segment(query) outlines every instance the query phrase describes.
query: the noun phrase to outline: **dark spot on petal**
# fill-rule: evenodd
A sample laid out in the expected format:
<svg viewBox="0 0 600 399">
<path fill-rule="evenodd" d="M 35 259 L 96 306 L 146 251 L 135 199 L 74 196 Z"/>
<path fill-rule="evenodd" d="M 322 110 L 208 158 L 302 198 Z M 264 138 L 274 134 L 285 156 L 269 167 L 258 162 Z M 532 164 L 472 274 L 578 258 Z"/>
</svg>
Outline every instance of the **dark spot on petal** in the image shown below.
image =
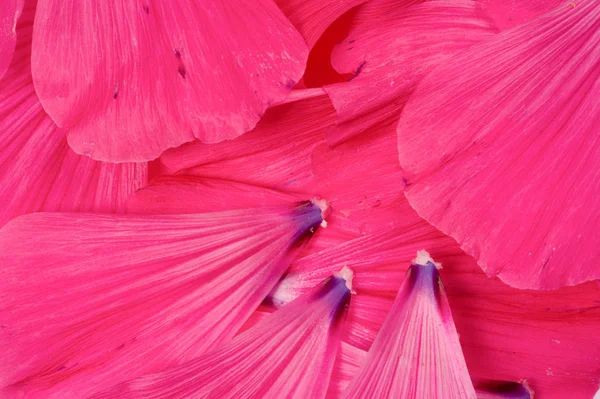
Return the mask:
<svg viewBox="0 0 600 399">
<path fill-rule="evenodd" d="M 115 348 L 117 350 L 123 349 L 125 345 L 124 343 Z"/>
<path fill-rule="evenodd" d="M 285 85 L 286 88 L 288 89 L 292 89 L 295 85 L 296 82 L 294 80 L 288 79 Z"/>
<path fill-rule="evenodd" d="M 146 4 L 145 3 L 142 7 L 144 11 L 148 16 L 149 14 L 149 6 Z"/>
<path fill-rule="evenodd" d="M 180 64 L 178 68 L 178 72 L 180 76 L 184 79 L 186 79 L 186 69 L 184 65 L 182 64 Z"/>
<path fill-rule="evenodd" d="M 61 365 L 61 366 L 57 368 L 57 371 L 60 371 L 65 369 L 66 368 L 65 365 Z"/>
<path fill-rule="evenodd" d="M 403 187 L 407 187 L 408 185 L 408 183 L 406 179 L 404 178 L 401 179 L 403 185 L 405 186 Z"/>
<path fill-rule="evenodd" d="M 182 57 L 180 50 L 176 49 L 174 49 L 174 53 L 176 57 L 176 58 L 180 60 Z"/>
<path fill-rule="evenodd" d="M 366 61 L 363 61 L 359 66 L 354 74 L 348 81 L 350 81 L 357 77 L 360 74 L 364 67 L 366 63 Z"/>
<path fill-rule="evenodd" d="M 349 49 L 348 47 L 346 51 L 349 51 L 353 49 L 355 47 L 349 47 Z"/>
<path fill-rule="evenodd" d="M 113 99 L 116 100 L 118 96 L 119 92 L 119 88 L 117 87 L 116 86 L 113 92 Z"/>
<path fill-rule="evenodd" d="M 352 39 L 354 40 L 351 40 L 347 43 L 351 44 L 355 42 L 357 40 Z"/>
</svg>

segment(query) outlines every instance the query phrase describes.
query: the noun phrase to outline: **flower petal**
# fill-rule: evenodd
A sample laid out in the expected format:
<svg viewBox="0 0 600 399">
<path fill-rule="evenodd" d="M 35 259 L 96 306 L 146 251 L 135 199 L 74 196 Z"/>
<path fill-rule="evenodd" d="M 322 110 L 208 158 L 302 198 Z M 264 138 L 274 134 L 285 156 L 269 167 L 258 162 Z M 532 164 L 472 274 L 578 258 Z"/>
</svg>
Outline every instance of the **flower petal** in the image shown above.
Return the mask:
<svg viewBox="0 0 600 399">
<path fill-rule="evenodd" d="M 335 112 L 328 97 L 320 91 L 303 90 L 307 95 L 292 93 L 299 100 L 274 107 L 269 110 L 255 129 L 250 133 L 231 141 L 214 145 L 207 145 L 196 141 L 165 152 L 161 158 L 164 173 L 172 173 L 185 169 L 182 173 L 249 183 L 282 190 L 300 190 L 310 185 L 312 181 L 310 158 L 313 148 L 324 141 L 324 130 L 332 126 L 335 120 Z"/>
<path fill-rule="evenodd" d="M 434 398 L 475 399 L 476 395 L 468 373 L 446 295 L 435 263 L 426 251 L 420 251 L 411 266 L 388 315 L 356 376 L 344 391 L 343 398 Z"/>
<path fill-rule="evenodd" d="M 352 8 L 367 1 L 368 0 L 275 0 L 284 13 L 304 37 L 310 49 L 314 46 L 317 41 L 329 26 L 336 20 L 346 12 Z"/>
<path fill-rule="evenodd" d="M 345 40 L 336 47 L 332 55 L 333 66 L 341 73 L 354 73 L 354 77 L 348 82 L 326 86 L 325 89 L 332 100 L 338 114 L 338 125 L 326 133 L 329 144 L 338 144 L 374 126 L 393 126 L 397 121 L 402 108 L 419 81 L 435 66 L 448 57 L 490 36 L 495 31 L 486 19 L 482 19 L 473 0 L 435 0 L 419 3 L 412 0 L 376 0 L 365 4 L 358 9 L 356 27 Z"/>
<path fill-rule="evenodd" d="M 4 283 L 0 295 L 0 352 L 4 355 L 0 367 L 0 395 L 36 395 L 48 398 L 82 397 L 143 374 L 156 372 L 191 359 L 230 340 L 283 274 L 302 243 L 322 222 L 322 210 L 318 205 L 308 202 L 301 205 L 288 204 L 274 207 L 189 215 L 120 215 L 45 213 L 22 216 L 9 222 L 0 232 L 0 264 Z"/>
<path fill-rule="evenodd" d="M 24 5 L 24 0 L 4 0 L 3 3 L 2 8 L 0 8 L 0 79 L 8 69 L 11 63 L 17 40 L 17 33 L 16 31 L 17 23 Z"/>
<path fill-rule="evenodd" d="M 249 3 L 242 1 L 208 1 L 176 0 L 168 4 L 129 0 L 117 4 L 68 0 L 39 0 L 35 24 L 32 61 L 36 90 L 45 109 L 59 126 L 68 129 L 69 143 L 76 152 L 89 155 L 95 159 L 119 162 L 148 160 L 158 157 L 164 150 L 198 138 L 207 143 L 214 143 L 236 137 L 252 129 L 270 104 L 284 99 L 303 73 L 308 53 L 304 40 L 285 17 L 272 0 L 259 0 Z"/>
<path fill-rule="evenodd" d="M 0 210 L 0 227 L 18 215 L 40 211 L 100 211 L 104 212 L 123 211 L 127 197 L 130 193 L 146 184 L 147 164 L 109 164 L 98 162 L 74 153 L 68 146 L 64 133 L 60 131 L 44 111 L 35 94 L 30 71 L 30 55 L 31 35 L 35 5 L 28 4 L 24 10 L 17 29 L 19 43 L 10 68 L 0 81 L 0 183 L 0 197 L 3 201 Z"/>
<path fill-rule="evenodd" d="M 330 278 L 310 293 L 299 298 L 266 318 L 217 350 L 186 363 L 157 374 L 145 376 L 119 385 L 101 394 L 93 395 L 94 399 L 118 397 L 124 399 L 156 397 L 205 398 L 306 398 L 317 399 L 324 398 L 335 357 L 340 343 L 340 332 L 350 300 L 350 291 L 344 278 L 335 276 Z"/>
<path fill-rule="evenodd" d="M 566 3 L 566 0 L 519 0 L 518 2 L 513 0 L 482 0 L 477 3 L 478 7 L 481 7 L 482 11 L 492 18 L 496 26 L 502 30 L 506 30 L 530 20 L 558 6 L 562 3 Z"/>
<path fill-rule="evenodd" d="M 462 252 L 455 241 L 439 232 L 420 218 L 409 206 L 398 210 L 401 216 L 396 226 L 363 236 L 296 261 L 276 291 L 273 303 L 284 303 L 300 295 L 326 276 L 344 266 L 352 268 L 356 275 L 354 287 L 357 293 L 349 312 L 343 340 L 365 351 L 369 348 L 389 311 L 406 269 L 416 250 L 426 247 L 443 266 L 442 273 L 463 350 L 471 376 L 475 379 L 510 381 L 526 380 L 540 397 L 558 399 L 572 396 L 586 398 L 592 397 L 600 382 L 598 367 L 600 360 L 600 348 L 597 344 L 597 332 L 600 328 L 600 286 L 594 282 L 549 292 L 519 290 L 506 285 L 497 279 L 489 279 L 471 257 Z"/>
<path fill-rule="evenodd" d="M 428 221 L 457 240 L 465 251 L 474 256 L 487 274 L 518 288 L 553 289 L 600 278 L 600 211 L 600 139 L 598 133 L 600 122 L 600 22 L 600 2 L 583 0 L 575 8 L 566 4 L 537 19 L 501 34 L 460 54 L 428 76 L 411 99 L 398 126 L 400 160 L 409 185 L 405 193 L 412 206 Z"/>
<path fill-rule="evenodd" d="M 178 214 L 214 212 L 263 206 L 277 205 L 302 200 L 301 195 L 287 193 L 252 185 L 224 180 L 181 175 L 172 176 L 166 175 L 155 179 L 145 188 L 134 193 L 128 198 L 127 209 L 129 213 L 150 214 Z"/>
<path fill-rule="evenodd" d="M 327 199 L 334 213 L 340 214 L 355 223 L 363 232 L 374 231 L 392 226 L 403 216 L 397 210 L 398 205 L 409 207 L 403 195 L 402 172 L 397 161 L 397 140 L 393 130 L 371 129 L 368 135 L 363 135 L 331 149 L 325 142 L 314 149 L 312 157 L 312 164 L 316 190 L 319 196 Z"/>
</svg>

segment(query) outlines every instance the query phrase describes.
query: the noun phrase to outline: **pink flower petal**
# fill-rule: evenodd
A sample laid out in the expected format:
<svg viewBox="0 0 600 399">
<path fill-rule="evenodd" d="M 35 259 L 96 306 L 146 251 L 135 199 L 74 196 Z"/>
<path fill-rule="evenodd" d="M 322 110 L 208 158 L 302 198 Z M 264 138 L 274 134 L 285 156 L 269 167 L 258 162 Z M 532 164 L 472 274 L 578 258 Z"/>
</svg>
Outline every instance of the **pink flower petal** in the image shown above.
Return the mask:
<svg viewBox="0 0 600 399">
<path fill-rule="evenodd" d="M 147 187 L 132 194 L 129 198 L 127 204 L 128 213 L 155 214 L 176 214 L 214 212 L 263 206 L 278 205 L 300 200 L 306 196 L 284 193 L 274 190 L 252 185 L 224 180 L 181 175 L 173 176 L 165 175 L 153 180 Z"/>
<path fill-rule="evenodd" d="M 303 36 L 311 49 L 329 26 L 336 20 L 346 12 L 352 8 L 367 1 L 368 0 L 275 0 L 281 9 Z"/>
<path fill-rule="evenodd" d="M 568 2 L 568 0 L 521 0 L 517 1 L 513 0 L 481 0 L 476 3 L 488 16 L 492 18 L 496 26 L 502 30 L 506 30 L 530 20 L 556 7 L 562 3 Z"/>
<path fill-rule="evenodd" d="M 117 4 L 112 3 L 51 0 L 39 0 L 35 25 L 32 60 L 34 83 L 43 106 L 57 124 L 69 130 L 69 143 L 76 152 L 89 155 L 94 159 L 120 162 L 127 161 L 145 161 L 158 157 L 164 150 L 198 138 L 208 144 L 234 138 L 252 129 L 270 104 L 284 99 L 303 73 L 308 53 L 303 39 L 272 0 L 258 0 L 251 3 L 236 1 L 206 1 L 178 0 L 167 3 L 128 0 Z"/>
<path fill-rule="evenodd" d="M 553 289 L 600 278 L 600 211 L 600 141 L 598 133 L 600 122 L 600 28 L 600 2 L 578 1 L 576 7 L 566 4 L 535 20 L 503 33 L 460 54 L 426 78 L 410 101 L 398 126 L 400 159 L 409 185 L 405 193 L 411 204 L 421 216 L 457 240 L 466 252 L 473 255 L 487 274 L 518 288 Z"/>
<path fill-rule="evenodd" d="M 490 36 L 494 30 L 487 20 L 481 18 L 473 0 L 434 0 L 417 4 L 412 0 L 374 0 L 359 8 L 355 30 L 341 43 L 336 47 L 332 55 L 333 66 L 341 73 L 355 73 L 350 82 L 336 84 L 324 87 L 336 107 L 338 118 L 338 125 L 327 133 L 327 140 L 332 144 L 338 144 L 374 126 L 391 126 L 397 122 L 402 108 L 419 81 L 434 67 L 450 56 Z"/>
<path fill-rule="evenodd" d="M 397 210 L 398 206 L 408 207 L 403 192 L 402 172 L 397 161 L 397 140 L 393 130 L 372 129 L 369 135 L 363 135 L 331 149 L 325 142 L 314 149 L 312 159 L 313 173 L 315 181 L 315 190 L 320 197 L 327 198 L 334 214 L 339 214 L 355 223 L 364 233 L 394 226 L 402 216 Z"/>
<path fill-rule="evenodd" d="M 24 0 L 3 0 L 2 8 L 0 6 L 0 79 L 8 69 L 11 63 L 17 40 L 17 33 L 16 31 L 17 23 L 24 5 Z"/>
<path fill-rule="evenodd" d="M 273 207 L 188 215 L 121 215 L 44 213 L 22 216 L 9 222 L 0 232 L 0 262 L 4 282 L 0 295 L 0 351 L 3 355 L 0 365 L 0 395 L 27 395 L 48 398 L 82 397 L 143 374 L 156 372 L 191 359 L 230 340 L 277 282 L 299 249 L 299 244 L 322 223 L 322 209 L 315 204 L 307 202 L 301 205 L 287 204 Z"/>
<path fill-rule="evenodd" d="M 92 398 L 156 398 L 160 397 L 195 398 L 306 398 L 317 399 L 324 398 L 335 357 L 339 347 L 341 330 L 350 298 L 349 282 L 341 277 L 331 277 L 317 288 L 274 313 L 217 350 L 186 363 L 157 374 L 145 376 L 119 385 Z"/>
<path fill-rule="evenodd" d="M 475 399 L 476 395 L 468 373 L 446 295 L 436 265 L 425 251 L 421 251 L 413 262 L 399 291 L 394 303 L 365 360 L 355 377 L 344 392 L 342 398 L 416 398 Z"/>
<path fill-rule="evenodd" d="M 44 111 L 35 94 L 30 71 L 30 45 L 34 11 L 34 6 L 28 5 L 25 9 L 17 29 L 19 43 L 10 68 L 0 82 L 0 196 L 3 200 L 0 210 L 0 227 L 15 216 L 38 211 L 123 211 L 127 195 L 146 184 L 147 177 L 147 164 L 106 164 L 75 154 L 68 146 L 64 133 L 60 131 Z"/>
<path fill-rule="evenodd" d="M 419 218 L 410 208 L 398 210 L 404 223 L 393 228 L 367 235 L 296 261 L 279 287 L 278 296 L 273 298 L 275 303 L 289 301 L 307 290 L 321 279 L 343 266 L 349 266 L 355 273 L 354 286 L 357 293 L 349 312 L 344 341 L 365 351 L 369 348 L 389 311 L 406 269 L 416 250 L 426 247 L 443 266 L 442 274 L 465 357 L 472 377 L 478 379 L 513 381 L 527 380 L 540 397 L 558 399 L 567 397 L 588 398 L 596 391 L 599 383 L 600 348 L 597 344 L 597 333 L 600 329 L 600 286 L 593 283 L 546 292 L 513 289 L 497 279 L 489 279 L 477 265 L 474 259 L 462 252 L 455 241 L 441 233 Z"/>
<path fill-rule="evenodd" d="M 185 169 L 182 173 L 249 183 L 282 190 L 297 190 L 305 188 L 312 183 L 311 163 L 310 156 L 314 147 L 324 142 L 324 130 L 334 125 L 335 119 L 335 112 L 328 97 L 320 91 L 304 90 L 305 95 L 292 93 L 298 100 L 275 107 L 269 110 L 261 121 L 253 131 L 232 141 L 215 145 L 207 145 L 196 141 L 165 152 L 160 159 L 164 166 L 163 173 L 172 173 Z"/>
</svg>

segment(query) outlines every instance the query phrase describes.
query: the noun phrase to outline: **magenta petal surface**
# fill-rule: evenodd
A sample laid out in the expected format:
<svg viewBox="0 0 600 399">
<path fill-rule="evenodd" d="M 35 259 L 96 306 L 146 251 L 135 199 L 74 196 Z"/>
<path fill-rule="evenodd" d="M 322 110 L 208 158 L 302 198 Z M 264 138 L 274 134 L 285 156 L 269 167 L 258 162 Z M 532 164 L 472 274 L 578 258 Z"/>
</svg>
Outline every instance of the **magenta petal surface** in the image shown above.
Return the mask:
<svg viewBox="0 0 600 399">
<path fill-rule="evenodd" d="M 24 0 L 3 0 L 2 7 L 0 7 L 0 79 L 9 68 L 14 53 L 17 40 L 17 35 L 16 31 L 17 23 L 22 11 Z"/>
<path fill-rule="evenodd" d="M 275 0 L 281 9 L 303 36 L 311 49 L 329 26 L 347 11 L 369 0 Z"/>
<path fill-rule="evenodd" d="M 215 143 L 236 137 L 252 129 L 270 104 L 284 99 L 303 74 L 308 53 L 304 40 L 272 0 L 242 1 L 207 1 L 177 0 L 166 3 L 131 0 L 115 2 L 40 0 L 37 7 L 32 54 L 33 76 L 37 93 L 46 111 L 59 126 L 68 130 L 69 145 L 77 152 L 99 160 L 120 162 L 150 160 L 158 157 L 164 150 L 198 138 L 206 143 Z"/>
<path fill-rule="evenodd" d="M 312 184 L 313 176 L 311 169 L 311 154 L 314 148 L 325 141 L 325 130 L 335 124 L 335 112 L 329 98 L 320 90 L 295 90 L 290 95 L 289 102 L 275 106 L 269 109 L 254 130 L 231 141 L 210 145 L 195 141 L 167 151 L 161 157 L 162 173 L 176 173 L 223 179 L 263 186 L 288 191 L 308 188 Z"/>
<path fill-rule="evenodd" d="M 509 285 L 520 288 L 554 289 L 600 278 L 600 184 L 600 101 L 600 3 L 596 1 L 579 1 L 575 7 L 565 4 L 540 17 L 479 44 L 453 58 L 426 78 L 409 102 L 398 125 L 399 158 L 408 184 L 405 194 L 411 204 L 422 217 L 459 242 L 464 250 L 475 257 L 488 276 L 497 276 Z"/>
<path fill-rule="evenodd" d="M 402 108 L 420 80 L 437 65 L 450 56 L 490 36 L 495 31 L 489 20 L 478 11 L 475 2 L 470 0 L 436 0 L 421 2 L 410 0 L 375 0 L 360 6 L 357 13 L 355 27 L 348 37 L 335 48 L 332 57 L 332 64 L 339 73 L 354 73 L 353 78 L 348 82 L 329 85 L 324 88 L 332 100 L 338 114 L 338 125 L 327 132 L 327 139 L 330 144 L 338 144 L 372 127 L 383 126 L 389 127 L 396 123 L 400 115 Z"/>
<path fill-rule="evenodd" d="M 69 147 L 65 136 L 44 111 L 35 93 L 30 71 L 31 35 L 35 7 L 29 4 L 24 9 L 17 28 L 18 46 L 9 69 L 0 82 L 0 196 L 2 203 L 0 210 L 0 227 L 16 216 L 28 213 L 42 211 L 83 211 L 122 212 L 129 194 L 147 183 L 147 163 L 110 164 L 94 161 L 87 157 L 76 154 Z"/>
<path fill-rule="evenodd" d="M 176 367 L 157 374 L 145 376 L 119 385 L 99 395 L 93 395 L 94 399 L 107 398 L 138 399 L 153 398 L 187 398 L 204 399 L 217 397 L 230 399 L 245 398 L 302 398 L 321 399 L 325 397 L 332 368 L 339 346 L 341 332 L 351 294 L 344 278 L 333 276 L 308 293 L 263 319 L 228 343 L 214 351 Z"/>
<path fill-rule="evenodd" d="M 379 399 L 396 398 L 415 399 L 428 398 L 475 399 L 476 395 L 464 359 L 448 301 L 435 263 L 425 251 L 420 251 L 410 268 L 386 319 L 372 345 L 363 364 L 344 392 L 342 398 L 366 398 Z"/>
<path fill-rule="evenodd" d="M 0 396 L 6 395 L 51 398 L 82 397 L 140 375 L 157 372 L 191 359 L 230 340 L 278 281 L 299 249 L 301 243 L 322 223 L 322 209 L 309 201 L 301 204 L 286 204 L 272 207 L 187 215 L 121 215 L 50 213 L 27 215 L 14 219 L 0 230 L 0 266 L 3 282 L 0 292 L 0 354 Z"/>
</svg>

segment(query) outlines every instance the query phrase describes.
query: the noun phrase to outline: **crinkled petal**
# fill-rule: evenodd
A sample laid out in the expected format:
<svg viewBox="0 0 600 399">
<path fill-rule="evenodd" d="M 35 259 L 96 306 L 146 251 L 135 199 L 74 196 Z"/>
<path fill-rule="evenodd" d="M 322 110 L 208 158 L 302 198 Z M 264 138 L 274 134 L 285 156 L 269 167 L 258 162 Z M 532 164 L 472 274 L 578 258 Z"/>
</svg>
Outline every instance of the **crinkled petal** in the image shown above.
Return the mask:
<svg viewBox="0 0 600 399">
<path fill-rule="evenodd" d="M 75 153 L 69 148 L 64 133 L 60 131 L 44 111 L 35 94 L 30 71 L 30 56 L 31 34 L 35 5 L 28 4 L 19 22 L 17 31 L 19 43 L 10 68 L 0 82 L 0 196 L 2 203 L 0 210 L 0 227 L 15 216 L 38 211 L 100 211 L 104 212 L 123 211 L 127 197 L 130 193 L 146 184 L 147 176 L 147 167 L 146 163 L 110 164 L 95 161 Z"/>
<path fill-rule="evenodd" d="M 39 0 L 35 24 L 32 59 L 35 88 L 45 109 L 59 126 L 68 129 L 69 144 L 77 153 L 90 155 L 94 159 L 119 162 L 130 161 L 144 161 L 156 158 L 165 150 L 197 138 L 208 144 L 234 138 L 252 129 L 270 104 L 284 99 L 303 73 L 308 53 L 303 39 L 272 0 L 242 1 L 207 1 L 177 0 L 166 3 L 128 0 L 114 2 Z"/>
<path fill-rule="evenodd" d="M 2 6 L 0 9 L 0 79 L 8 69 L 11 63 L 17 41 L 17 34 L 16 30 L 18 20 L 21 14 L 25 0 L 4 0 Z"/>
<path fill-rule="evenodd" d="M 270 109 L 255 129 L 251 132 L 234 140 L 214 145 L 207 145 L 197 141 L 166 152 L 161 157 L 164 173 L 172 173 L 176 172 L 243 182 L 283 190 L 299 190 L 310 186 L 313 177 L 311 172 L 310 155 L 315 147 L 324 142 L 324 130 L 333 125 L 335 120 L 335 112 L 328 97 L 320 91 L 306 90 L 308 95 L 293 93 L 297 100 Z"/>
<path fill-rule="evenodd" d="M 489 21 L 478 10 L 473 0 L 434 0 L 421 3 L 411 0 L 374 0 L 361 6 L 358 11 L 356 27 L 345 40 L 336 47 L 332 55 L 333 66 L 341 73 L 355 73 L 349 82 L 326 86 L 325 89 L 332 100 L 338 114 L 338 125 L 327 133 L 327 141 L 332 144 L 338 144 L 374 126 L 392 126 L 397 122 L 402 108 L 420 80 L 439 63 L 450 56 L 490 36 L 494 31 Z"/>
<path fill-rule="evenodd" d="M 93 396 L 94 399 L 107 398 L 196 398 L 304 398 L 319 399 L 325 397 L 331 371 L 340 342 L 341 329 L 350 300 L 350 290 L 347 286 L 348 282 L 343 277 L 333 276 L 309 293 L 280 309 L 217 350 L 186 363 L 157 374 L 145 376 L 119 385 L 103 393 Z"/>
<path fill-rule="evenodd" d="M 474 256 L 487 274 L 518 288 L 553 289 L 600 278 L 600 211 L 600 134 L 600 11 L 600 2 L 583 0 L 573 6 L 565 4 L 535 20 L 503 33 L 458 55 L 426 78 L 410 101 L 398 126 L 400 160 L 408 183 L 405 195 L 418 213 L 441 230 L 455 238 L 466 252 Z"/>
<path fill-rule="evenodd" d="M 425 251 L 421 251 L 410 267 L 393 305 L 356 376 L 344 391 L 343 398 L 399 398 L 414 399 L 427 398 L 476 399 L 476 394 L 468 373 L 449 305 L 438 271 L 437 266 Z"/>
<path fill-rule="evenodd" d="M 311 49 L 329 26 L 336 20 L 346 12 L 354 7 L 368 1 L 365 0 L 275 0 L 281 9 L 303 36 Z"/>
<path fill-rule="evenodd" d="M 9 222 L 0 232 L 0 266 L 4 283 L 0 295 L 0 351 L 3 355 L 0 367 L 0 395 L 26 395 L 49 398 L 82 397 L 143 374 L 156 372 L 194 358 L 230 340 L 281 277 L 302 243 L 322 222 L 322 207 L 308 201 L 302 204 L 288 204 L 271 207 L 189 215 L 121 215 L 44 213 L 22 216 Z"/>
<path fill-rule="evenodd" d="M 592 397 L 600 382 L 598 370 L 600 348 L 597 344 L 597 333 L 600 328 L 600 286 L 593 282 L 575 287 L 566 287 L 550 292 L 515 289 L 496 279 L 489 279 L 478 266 L 473 258 L 462 252 L 456 242 L 438 231 L 417 216 L 411 208 L 398 209 L 401 223 L 392 228 L 369 234 L 296 261 L 278 287 L 273 303 L 286 302 L 300 295 L 326 276 L 344 266 L 348 266 L 355 272 L 354 287 L 357 293 L 349 312 L 343 340 L 365 351 L 369 348 L 389 311 L 408 265 L 418 249 L 425 248 L 443 265 L 442 274 L 470 374 L 475 379 L 510 381 L 526 380 L 540 397 L 558 399 L 572 396 L 586 398 Z"/>
</svg>

